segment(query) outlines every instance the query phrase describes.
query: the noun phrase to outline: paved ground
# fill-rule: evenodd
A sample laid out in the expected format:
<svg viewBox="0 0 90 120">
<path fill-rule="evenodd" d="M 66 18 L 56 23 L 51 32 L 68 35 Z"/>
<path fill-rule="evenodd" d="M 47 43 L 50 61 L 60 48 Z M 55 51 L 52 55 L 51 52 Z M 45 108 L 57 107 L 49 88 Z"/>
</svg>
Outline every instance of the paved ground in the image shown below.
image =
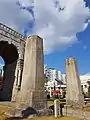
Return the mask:
<svg viewBox="0 0 90 120">
<path fill-rule="evenodd" d="M 73 116 L 78 118 L 82 120 L 90 120 L 90 112 L 89 112 L 78 110 L 67 109 L 67 112 L 66 109 L 63 109 L 65 117 L 66 116 Z"/>
</svg>

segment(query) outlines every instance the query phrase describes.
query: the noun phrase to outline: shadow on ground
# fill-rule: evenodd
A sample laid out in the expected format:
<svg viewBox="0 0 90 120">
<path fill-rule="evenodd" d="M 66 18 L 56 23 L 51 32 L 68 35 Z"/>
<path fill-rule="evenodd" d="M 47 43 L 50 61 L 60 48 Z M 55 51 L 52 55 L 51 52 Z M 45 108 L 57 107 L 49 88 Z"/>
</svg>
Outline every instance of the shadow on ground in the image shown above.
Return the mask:
<svg viewBox="0 0 90 120">
<path fill-rule="evenodd" d="M 21 110 L 17 111 L 16 116 L 20 116 L 18 117 L 13 116 L 15 117 L 9 117 L 4 120 L 22 120 L 28 118 L 29 116 L 33 117 L 33 115 L 37 115 L 37 114 L 36 110 L 31 107 L 29 107 L 24 110 L 23 110 L 19 111 Z M 11 113 L 8 113 L 12 115 L 12 111 Z M 13 110 L 13 112 L 14 112 L 14 111 Z"/>
<path fill-rule="evenodd" d="M 16 117 L 18 118 L 7 118 L 4 120 L 22 120 L 24 119 L 20 118 Z"/>
</svg>

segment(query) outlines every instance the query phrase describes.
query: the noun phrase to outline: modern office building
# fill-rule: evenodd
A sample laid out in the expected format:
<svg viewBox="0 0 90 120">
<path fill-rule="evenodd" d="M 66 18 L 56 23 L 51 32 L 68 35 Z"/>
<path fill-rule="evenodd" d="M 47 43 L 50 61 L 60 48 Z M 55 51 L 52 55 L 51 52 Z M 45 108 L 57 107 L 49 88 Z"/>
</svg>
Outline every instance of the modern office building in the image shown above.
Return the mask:
<svg viewBox="0 0 90 120">
<path fill-rule="evenodd" d="M 48 67 L 45 63 L 44 68 L 44 73 L 46 76 L 47 77 L 48 77 L 50 81 L 52 81 L 56 79 L 61 80 L 62 78 L 62 76 L 61 71 L 54 68 L 48 68 Z"/>
</svg>

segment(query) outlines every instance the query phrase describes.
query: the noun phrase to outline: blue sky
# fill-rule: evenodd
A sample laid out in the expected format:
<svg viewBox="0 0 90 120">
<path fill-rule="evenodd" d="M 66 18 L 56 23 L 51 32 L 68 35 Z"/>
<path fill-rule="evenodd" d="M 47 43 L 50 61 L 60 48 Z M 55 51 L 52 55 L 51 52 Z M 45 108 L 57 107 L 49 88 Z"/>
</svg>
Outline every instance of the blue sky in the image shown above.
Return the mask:
<svg viewBox="0 0 90 120">
<path fill-rule="evenodd" d="M 0 22 L 7 25 L 8 26 L 22 34 L 27 31 L 27 34 L 31 34 L 30 33 L 38 35 L 44 39 L 44 49 L 45 57 L 44 61 L 48 66 L 49 67 L 53 67 L 62 71 L 63 72 L 65 72 L 65 59 L 69 57 L 75 57 L 77 61 L 78 65 L 79 72 L 80 74 L 89 73 L 90 71 L 90 45 L 90 19 L 89 21 L 90 15 L 90 8 L 89 10 L 90 4 L 90 0 L 85 0 L 87 3 L 87 7 L 85 4 L 84 0 L 63 0 L 59 0 L 58 7 L 55 6 L 53 0 L 41 0 L 32 3 L 31 0 L 4 0 L 0 0 Z M 59 12 L 59 7 L 64 8 L 64 10 L 60 11 Z M 34 11 L 30 9 L 32 5 L 34 7 Z M 20 5 L 16 5 L 17 1 L 19 1 Z M 33 20 L 33 16 L 35 17 Z M 32 26 L 31 28 L 29 27 Z"/>
<path fill-rule="evenodd" d="M 45 57 L 45 65 L 46 63 L 49 67 L 53 67 L 58 69 L 62 71 L 63 72 L 65 72 L 65 59 L 69 57 L 73 57 L 76 58 L 78 66 L 78 70 L 80 74 L 82 74 L 89 73 L 90 71 L 90 24 L 87 29 L 83 32 L 77 34 L 78 38 L 80 41 L 80 43 L 79 44 L 75 44 L 70 47 L 64 51 L 60 51 L 52 53 L 53 54 L 47 55 Z M 86 46 L 83 46 L 84 45 Z"/>
<path fill-rule="evenodd" d="M 75 44 L 70 47 L 64 51 L 53 52 L 52 54 L 48 55 L 46 55 L 44 60 L 45 64 L 46 64 L 50 67 L 53 67 L 60 70 L 64 73 L 65 71 L 65 62 L 66 58 L 71 57 L 72 57 L 76 58 L 77 62 L 78 68 L 79 73 L 82 74 L 90 73 L 90 25 L 88 25 L 88 27 L 82 32 L 77 33 L 77 38 L 78 38 L 80 42 L 79 44 Z M 90 8 L 90 0 L 86 0 L 87 4 L 87 6 L 89 6 Z"/>
</svg>

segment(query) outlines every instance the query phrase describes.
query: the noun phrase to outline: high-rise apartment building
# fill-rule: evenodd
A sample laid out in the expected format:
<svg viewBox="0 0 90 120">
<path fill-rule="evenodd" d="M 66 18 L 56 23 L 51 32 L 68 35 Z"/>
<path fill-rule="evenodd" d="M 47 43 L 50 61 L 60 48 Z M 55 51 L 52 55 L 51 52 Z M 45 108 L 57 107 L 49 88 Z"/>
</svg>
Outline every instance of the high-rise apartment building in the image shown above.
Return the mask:
<svg viewBox="0 0 90 120">
<path fill-rule="evenodd" d="M 66 84 L 66 74 L 62 74 L 62 80 L 63 84 Z"/>
<path fill-rule="evenodd" d="M 60 84 L 54 79 L 57 79 L 58 81 L 62 81 L 62 76 L 61 71 L 54 68 L 48 68 L 48 66 L 46 65 L 44 65 L 44 73 L 46 77 L 47 77 L 49 81 L 56 85 Z"/>
<path fill-rule="evenodd" d="M 44 73 L 45 77 L 49 80 L 49 70 L 47 65 L 44 65 Z"/>
<path fill-rule="evenodd" d="M 61 75 L 61 71 L 57 70 L 54 68 L 49 68 L 49 78 L 51 81 L 56 80 L 54 79 L 61 80 L 62 79 Z"/>
</svg>

